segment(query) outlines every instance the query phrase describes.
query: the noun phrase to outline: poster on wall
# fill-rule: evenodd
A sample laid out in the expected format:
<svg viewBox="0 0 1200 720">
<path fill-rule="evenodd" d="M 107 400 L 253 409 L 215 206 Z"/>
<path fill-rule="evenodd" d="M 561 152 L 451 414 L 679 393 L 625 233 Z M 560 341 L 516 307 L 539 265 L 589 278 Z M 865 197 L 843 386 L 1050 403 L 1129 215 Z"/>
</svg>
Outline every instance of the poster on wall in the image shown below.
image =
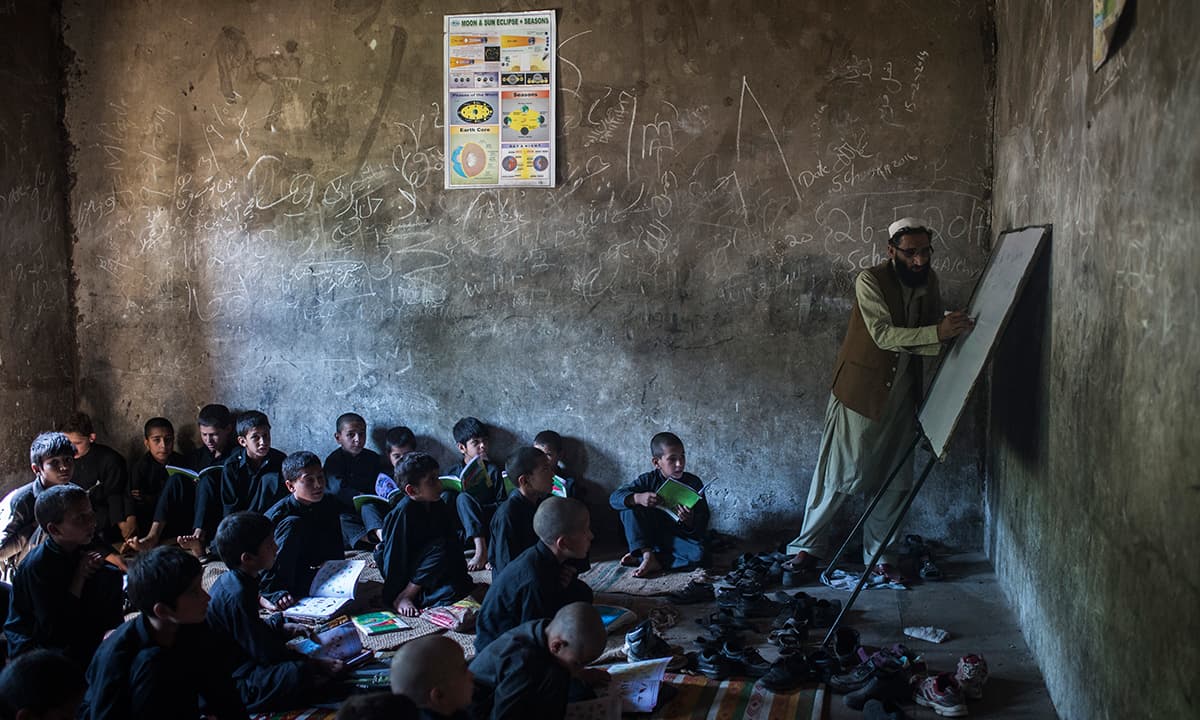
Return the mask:
<svg viewBox="0 0 1200 720">
<path fill-rule="evenodd" d="M 555 187 L 555 97 L 556 31 L 554 10 L 533 12 L 448 15 L 444 17 L 445 77 L 445 185 L 446 189 L 493 187 Z"/>
<path fill-rule="evenodd" d="M 1093 54 L 1092 59 L 1093 71 L 1098 70 L 1108 57 L 1110 48 L 1117 24 L 1125 8 L 1125 0 L 1093 0 Z"/>
</svg>

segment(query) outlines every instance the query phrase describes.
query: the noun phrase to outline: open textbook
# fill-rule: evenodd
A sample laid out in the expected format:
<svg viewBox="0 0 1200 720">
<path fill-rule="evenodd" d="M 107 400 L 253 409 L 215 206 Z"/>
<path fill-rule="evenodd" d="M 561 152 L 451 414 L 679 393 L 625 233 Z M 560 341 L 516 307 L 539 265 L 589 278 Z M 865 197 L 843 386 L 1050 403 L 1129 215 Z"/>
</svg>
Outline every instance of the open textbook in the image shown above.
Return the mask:
<svg viewBox="0 0 1200 720">
<path fill-rule="evenodd" d="M 681 506 L 691 509 L 698 503 L 702 496 L 698 491 L 683 483 L 668 477 L 665 482 L 655 491 L 662 502 L 658 507 L 678 522 L 679 516 L 675 509 Z"/>
<path fill-rule="evenodd" d="M 605 693 L 595 699 L 568 704 L 564 719 L 569 720 L 619 720 L 623 713 L 650 713 L 657 706 L 664 675 L 671 658 L 663 658 L 632 663 L 618 664 L 607 667 L 611 680 Z"/>
<path fill-rule="evenodd" d="M 301 637 L 295 638 L 287 643 L 288 647 L 309 657 L 339 660 L 351 667 L 371 659 L 373 655 L 372 651 L 364 649 L 361 639 L 355 625 L 346 618 L 341 618 L 336 622 L 332 623 L 313 637 Z"/>
<path fill-rule="evenodd" d="M 366 565 L 364 560 L 334 560 L 323 563 L 310 585 L 309 594 L 283 613 L 285 617 L 294 619 L 323 621 L 333 617 L 353 598 L 357 582 Z"/>
</svg>

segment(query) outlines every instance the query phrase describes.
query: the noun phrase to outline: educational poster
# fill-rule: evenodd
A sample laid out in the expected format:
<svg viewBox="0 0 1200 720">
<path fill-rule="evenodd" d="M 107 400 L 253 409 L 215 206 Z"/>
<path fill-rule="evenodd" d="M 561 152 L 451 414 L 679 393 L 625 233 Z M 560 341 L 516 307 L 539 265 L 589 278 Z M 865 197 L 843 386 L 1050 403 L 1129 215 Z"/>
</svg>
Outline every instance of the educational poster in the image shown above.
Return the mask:
<svg viewBox="0 0 1200 720">
<path fill-rule="evenodd" d="M 554 11 L 445 16 L 445 155 L 445 187 L 449 189 L 469 187 L 551 187 L 555 186 L 555 97 L 556 33 Z"/>
<path fill-rule="evenodd" d="M 1093 54 L 1092 59 L 1093 71 L 1098 70 L 1108 57 L 1110 45 L 1118 22 L 1124 10 L 1126 0 L 1093 0 Z"/>
</svg>

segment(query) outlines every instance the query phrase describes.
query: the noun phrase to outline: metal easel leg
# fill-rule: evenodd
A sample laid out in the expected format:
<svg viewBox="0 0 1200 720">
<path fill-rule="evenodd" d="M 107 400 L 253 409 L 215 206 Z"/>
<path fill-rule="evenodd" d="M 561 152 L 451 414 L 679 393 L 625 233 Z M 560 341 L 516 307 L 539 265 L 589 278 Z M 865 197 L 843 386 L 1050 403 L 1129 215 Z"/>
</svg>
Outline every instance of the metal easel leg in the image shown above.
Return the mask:
<svg viewBox="0 0 1200 720">
<path fill-rule="evenodd" d="M 937 460 L 937 457 L 931 457 L 908 495 L 900 512 L 893 523 L 880 547 L 876 552 L 865 569 L 850 597 L 843 605 L 842 610 L 830 627 L 820 647 L 827 647 L 834 636 L 844 617 L 851 608 L 864 587 L 870 575 L 872 569 L 877 563 L 891 541 L 908 512 L 917 494 L 923 485 Z"/>
<path fill-rule="evenodd" d="M 821 575 L 821 579 L 826 585 L 829 581 L 829 575 L 836 567 L 838 562 L 853 540 L 859 533 L 862 527 L 894 480 L 905 465 L 907 460 L 915 451 L 923 436 L 919 430 L 908 450 L 886 480 L 879 489 L 854 527 L 849 533 L 841 546 L 828 562 L 827 567 Z"/>
</svg>

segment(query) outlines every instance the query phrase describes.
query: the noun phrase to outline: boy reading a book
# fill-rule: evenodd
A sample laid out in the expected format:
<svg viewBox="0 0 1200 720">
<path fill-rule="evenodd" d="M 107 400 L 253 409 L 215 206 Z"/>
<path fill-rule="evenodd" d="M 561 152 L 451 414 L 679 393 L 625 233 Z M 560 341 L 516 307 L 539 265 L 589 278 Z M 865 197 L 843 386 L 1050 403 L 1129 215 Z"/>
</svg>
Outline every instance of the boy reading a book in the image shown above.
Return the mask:
<svg viewBox="0 0 1200 720">
<path fill-rule="evenodd" d="M 415 435 L 410 428 L 403 426 L 399 426 L 389 429 L 385 437 L 386 463 L 383 471 L 376 477 L 375 494 L 386 499 L 399 489 L 396 485 L 394 476 L 396 468 L 404 457 L 415 450 L 416 444 Z"/>
<path fill-rule="evenodd" d="M 195 513 L 192 534 L 200 545 L 206 545 L 212 541 L 217 525 L 221 519 L 220 487 L 222 476 L 222 467 L 232 455 L 238 444 L 234 442 L 235 432 L 234 417 L 227 407 L 221 404 L 208 404 L 200 410 L 197 420 L 201 444 L 188 458 L 189 467 L 198 473 L 195 491 Z"/>
<path fill-rule="evenodd" d="M 575 602 L 558 609 L 551 617 L 524 622 L 509 630 L 477 654 L 469 667 L 476 678 L 470 717 L 498 720 L 533 718 L 560 718 L 564 716 L 573 678 L 588 684 L 601 684 L 608 679 L 606 671 L 585 669 L 603 652 L 606 642 L 605 628 L 597 610 L 587 602 Z"/>
<path fill-rule="evenodd" d="M 29 551 L 38 525 L 35 514 L 35 500 L 46 488 L 69 483 L 73 476 L 75 450 L 66 434 L 55 432 L 39 433 L 30 446 L 31 469 L 35 475 L 33 481 L 12 491 L 4 498 L 3 503 L 8 522 L 0 532 L 0 561 L 8 571 L 17 566 Z"/>
<path fill-rule="evenodd" d="M 516 486 L 506 501 L 499 506 L 491 522 L 491 541 L 489 545 L 489 559 L 494 576 L 525 550 L 538 542 L 533 521 L 538 504 L 552 493 L 553 479 L 550 462 L 546 455 L 534 447 L 522 447 L 513 452 L 506 463 L 507 476 Z"/>
<path fill-rule="evenodd" d="M 210 590 L 211 599 L 207 611 L 207 621 L 213 627 L 224 632 L 235 641 L 233 677 L 244 705 L 251 712 L 294 709 L 305 706 L 314 696 L 313 690 L 322 686 L 343 669 L 340 661 L 329 659 L 309 659 L 287 647 L 287 640 L 307 633 L 305 626 L 286 622 L 281 614 L 275 613 L 264 620 L 259 613 L 260 574 L 274 565 L 277 551 L 272 522 L 262 514 L 245 511 L 224 518 L 218 526 L 215 541 L 219 555 L 230 571 L 220 576 Z"/>
<path fill-rule="evenodd" d="M 113 631 L 101 644 L 87 671 L 88 686 L 80 716 L 84 720 L 127 720 L 131 718 L 201 718 L 201 698 L 207 715 L 222 720 L 246 720 L 248 716 L 231 678 L 232 667 L 227 663 L 230 639 L 206 626 L 205 619 L 209 597 L 201 585 L 202 568 L 197 558 L 177 547 L 164 546 L 145 552 L 133 560 L 128 573 L 127 594 L 138 615 Z"/>
<path fill-rule="evenodd" d="M 131 467 L 130 474 L 129 495 L 132 501 L 132 516 L 138 533 L 148 533 L 152 523 L 159 498 L 168 481 L 167 465 L 184 466 L 186 460 L 174 450 L 175 433 L 171 421 L 162 417 L 153 417 L 144 423 L 144 442 L 147 452 Z"/>
<path fill-rule="evenodd" d="M 480 652 L 504 632 L 526 621 L 553 616 L 562 606 L 579 601 L 591 603 L 593 599 L 592 589 L 576 577 L 577 567 L 569 561 L 587 557 L 592 537 L 588 508 L 579 500 L 554 497 L 549 497 L 541 502 L 534 516 L 534 529 L 540 541 L 520 555 L 499 574 L 484 599 L 478 616 L 475 647 Z"/>
<path fill-rule="evenodd" d="M 76 717 L 86 689 L 83 668 L 60 653 L 46 650 L 34 650 L 7 664 L 0 676 L 0 720 L 68 720 Z"/>
<path fill-rule="evenodd" d="M 653 436 L 651 444 L 653 470 L 616 489 L 610 496 L 610 506 L 619 511 L 630 551 L 621 560 L 622 565 L 635 568 L 634 577 L 651 577 L 667 569 L 680 569 L 701 564 L 707 561 L 707 537 L 709 521 L 709 508 L 701 492 L 704 486 L 698 477 L 685 471 L 685 453 L 682 441 L 673 433 L 661 432 Z"/>
<path fill-rule="evenodd" d="M 423 720 L 437 720 L 466 717 L 464 712 L 471 704 L 474 685 L 474 677 L 465 659 L 462 647 L 452 639 L 439 635 L 430 635 L 409 642 L 400 647 L 393 658 L 390 667 L 390 684 L 392 693 L 407 697 L 415 703 Z"/>
<path fill-rule="evenodd" d="M 127 506 L 126 489 L 128 482 L 128 469 L 125 459 L 113 448 L 97 442 L 92 420 L 86 413 L 76 412 L 67 419 L 61 430 L 70 440 L 75 449 L 75 461 L 72 482 L 87 491 L 96 515 L 98 538 L 107 543 L 119 542 L 135 534 L 135 529 L 126 522 L 126 518 L 132 514 Z"/>
<path fill-rule="evenodd" d="M 560 434 L 552 430 L 543 430 L 536 435 L 533 442 L 533 446 L 545 453 L 549 459 L 552 472 L 556 479 L 556 486 L 560 486 L 555 494 L 566 497 L 581 497 L 580 490 L 573 475 L 562 462 L 562 454 L 563 442 Z"/>
<path fill-rule="evenodd" d="M 323 469 L 316 455 L 305 450 L 287 455 L 282 464 L 282 473 L 289 495 L 278 502 L 265 513 L 274 526 L 274 538 L 278 548 L 275 562 L 263 575 L 263 596 L 280 609 L 290 606 L 292 602 L 308 595 L 309 587 L 323 562 L 344 559 L 340 517 L 345 506 L 334 496 L 327 493 Z"/>
<path fill-rule="evenodd" d="M 156 504 L 151 525 L 143 537 L 127 540 L 127 547 L 139 552 L 164 544 L 178 545 L 199 557 L 203 557 L 202 535 L 193 527 L 196 514 L 196 502 L 199 479 L 184 469 L 170 469 L 164 486 Z"/>
<path fill-rule="evenodd" d="M 271 446 L 271 428 L 268 417 L 260 411 L 248 411 L 238 416 L 236 430 L 239 447 L 228 459 L 223 468 L 220 487 L 221 517 L 227 516 L 235 512 L 246 510 L 264 513 L 288 494 L 281 476 L 282 463 L 287 455 Z M 208 507 L 197 510 L 207 516 Z"/>
<path fill-rule="evenodd" d="M 365 447 L 367 436 L 367 426 L 363 417 L 355 413 L 345 413 L 337 418 L 334 439 L 340 446 L 326 457 L 323 468 L 330 493 L 340 497 L 349 510 L 341 517 L 345 548 L 374 549 L 380 539 L 379 533 L 384 515 L 377 505 L 370 504 L 364 505 L 361 512 L 354 510 L 353 499 L 357 495 L 374 494 L 376 481 L 382 460 L 378 454 Z"/>
<path fill-rule="evenodd" d="M 472 590 L 472 582 L 466 567 L 451 510 L 440 498 L 441 486 L 437 463 L 429 454 L 413 452 L 403 458 L 396 470 L 395 481 L 406 495 L 385 518 L 382 544 L 375 554 L 377 564 L 384 578 L 383 602 L 402 616 L 416 616 L 421 608 L 453 603 Z"/>
<path fill-rule="evenodd" d="M 46 539 L 30 551 L 13 578 L 12 595 L 5 631 L 11 658 L 38 647 L 60 651 L 84 667 L 89 663 L 105 633 L 121 623 L 123 606 L 122 575 L 118 569 L 104 562 L 104 557 L 112 548 L 94 540 L 96 521 L 87 492 L 72 484 L 48 487 L 36 498 L 35 515 Z"/>
<path fill-rule="evenodd" d="M 488 544 L 491 518 L 496 508 L 506 497 L 500 466 L 490 464 L 488 456 L 489 438 L 489 427 L 475 417 L 464 417 L 454 425 L 453 432 L 456 445 L 463 458 L 462 463 L 451 468 L 448 474 L 460 478 L 463 491 L 446 489 L 442 496 L 449 506 L 456 508 L 464 540 L 474 546 L 474 555 L 468 562 L 468 571 L 484 570 L 488 561 Z"/>
</svg>

